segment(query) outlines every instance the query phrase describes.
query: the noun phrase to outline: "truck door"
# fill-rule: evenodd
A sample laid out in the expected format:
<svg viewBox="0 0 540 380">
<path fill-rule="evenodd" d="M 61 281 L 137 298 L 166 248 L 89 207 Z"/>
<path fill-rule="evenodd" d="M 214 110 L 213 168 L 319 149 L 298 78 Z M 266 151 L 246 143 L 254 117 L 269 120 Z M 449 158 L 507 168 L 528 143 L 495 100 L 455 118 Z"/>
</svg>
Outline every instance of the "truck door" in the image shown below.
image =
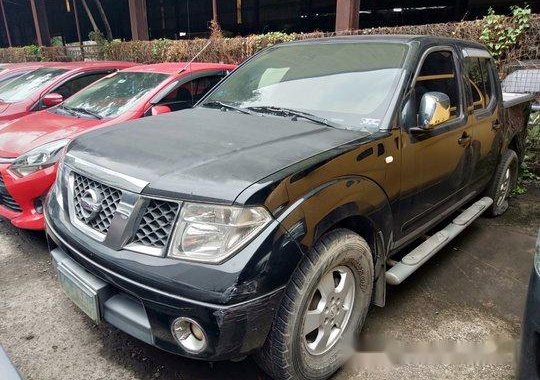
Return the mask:
<svg viewBox="0 0 540 380">
<path fill-rule="evenodd" d="M 453 47 L 436 47 L 427 50 L 420 61 L 420 66 L 416 73 L 402 112 L 402 189 L 400 197 L 399 216 L 401 235 L 405 237 L 419 230 L 441 213 L 453 206 L 463 193 L 467 191 L 472 170 L 472 125 L 465 114 L 464 87 L 458 57 Z M 442 92 L 450 98 L 450 119 L 429 130 L 421 130 L 419 123 L 419 107 L 422 96 L 429 92 Z"/>
<path fill-rule="evenodd" d="M 475 157 L 475 164 L 472 177 L 473 187 L 478 190 L 482 190 L 489 181 L 496 168 L 502 144 L 502 135 L 501 122 L 499 118 L 499 94 L 496 86 L 497 80 L 497 74 L 489 54 L 481 50 L 475 49 L 473 50 L 464 50 L 464 69 L 467 80 L 466 87 L 468 91 L 468 113 L 473 122 L 473 145 Z"/>
</svg>

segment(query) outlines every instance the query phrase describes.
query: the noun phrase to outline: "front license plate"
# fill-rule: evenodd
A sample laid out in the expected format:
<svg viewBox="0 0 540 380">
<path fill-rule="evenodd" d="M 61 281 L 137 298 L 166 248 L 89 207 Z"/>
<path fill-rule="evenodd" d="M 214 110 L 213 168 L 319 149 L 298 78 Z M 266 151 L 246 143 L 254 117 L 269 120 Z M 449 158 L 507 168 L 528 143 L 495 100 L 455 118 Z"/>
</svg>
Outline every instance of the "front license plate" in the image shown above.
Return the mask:
<svg viewBox="0 0 540 380">
<path fill-rule="evenodd" d="M 96 323 L 100 323 L 99 301 L 97 292 L 95 291 L 81 279 L 72 272 L 69 267 L 60 263 L 58 266 L 58 275 L 61 286 L 64 291 L 69 298 L 86 314 Z"/>
</svg>

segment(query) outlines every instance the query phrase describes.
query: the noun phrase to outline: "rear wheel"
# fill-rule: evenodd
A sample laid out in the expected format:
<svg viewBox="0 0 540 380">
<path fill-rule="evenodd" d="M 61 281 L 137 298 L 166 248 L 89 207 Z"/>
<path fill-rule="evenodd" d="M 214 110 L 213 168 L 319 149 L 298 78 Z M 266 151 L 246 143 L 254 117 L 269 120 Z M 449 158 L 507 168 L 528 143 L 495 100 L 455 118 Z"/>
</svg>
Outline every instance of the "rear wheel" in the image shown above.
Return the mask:
<svg viewBox="0 0 540 380">
<path fill-rule="evenodd" d="M 337 229 L 322 237 L 296 270 L 286 290 L 285 295 L 266 342 L 256 356 L 256 360 L 269 375 L 276 379 L 326 379 L 344 364 L 351 352 L 352 342 L 356 339 L 365 319 L 370 304 L 373 285 L 373 259 L 369 246 L 363 238 L 349 230 Z"/>
<path fill-rule="evenodd" d="M 495 217 L 503 214 L 508 209 L 508 197 L 516 186 L 518 173 L 518 159 L 517 155 L 514 151 L 509 149 L 504 154 L 499 164 L 490 184 L 486 195 L 493 199 L 493 204 L 487 212 L 487 215 Z"/>
</svg>

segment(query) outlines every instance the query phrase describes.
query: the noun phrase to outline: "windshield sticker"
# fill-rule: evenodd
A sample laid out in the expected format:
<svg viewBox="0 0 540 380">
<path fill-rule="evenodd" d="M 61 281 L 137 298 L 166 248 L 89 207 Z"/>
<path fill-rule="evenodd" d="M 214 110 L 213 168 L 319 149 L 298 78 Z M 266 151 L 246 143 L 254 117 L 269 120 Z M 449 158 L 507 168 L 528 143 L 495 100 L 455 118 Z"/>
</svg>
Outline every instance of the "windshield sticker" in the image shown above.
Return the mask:
<svg viewBox="0 0 540 380">
<path fill-rule="evenodd" d="M 377 128 L 379 127 L 381 123 L 381 119 L 367 118 L 361 118 L 359 122 L 360 122 L 360 124 L 364 126 L 368 126 L 372 127 Z"/>
<path fill-rule="evenodd" d="M 291 69 L 287 67 L 285 68 L 267 68 L 263 74 L 262 74 L 258 85 L 259 89 L 280 82 L 287 73 Z"/>
</svg>

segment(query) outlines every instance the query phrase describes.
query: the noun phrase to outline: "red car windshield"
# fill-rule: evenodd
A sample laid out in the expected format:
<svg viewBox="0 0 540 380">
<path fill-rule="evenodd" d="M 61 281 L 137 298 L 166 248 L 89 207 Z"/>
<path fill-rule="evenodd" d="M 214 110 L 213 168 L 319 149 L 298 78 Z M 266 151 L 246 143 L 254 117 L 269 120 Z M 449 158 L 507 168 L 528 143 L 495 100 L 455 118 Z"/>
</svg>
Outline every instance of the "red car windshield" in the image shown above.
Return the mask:
<svg viewBox="0 0 540 380">
<path fill-rule="evenodd" d="M 97 116 L 100 118 L 113 118 L 127 111 L 140 99 L 169 77 L 168 74 L 140 72 L 117 72 L 89 86 L 65 101 L 57 110 L 74 111 Z"/>
<path fill-rule="evenodd" d="M 65 69 L 49 68 L 42 68 L 25 74 L 5 84 L 4 86 L 0 87 L 0 101 L 11 103 L 22 101 L 28 98 L 51 82 L 57 77 L 67 72 Z"/>
</svg>

